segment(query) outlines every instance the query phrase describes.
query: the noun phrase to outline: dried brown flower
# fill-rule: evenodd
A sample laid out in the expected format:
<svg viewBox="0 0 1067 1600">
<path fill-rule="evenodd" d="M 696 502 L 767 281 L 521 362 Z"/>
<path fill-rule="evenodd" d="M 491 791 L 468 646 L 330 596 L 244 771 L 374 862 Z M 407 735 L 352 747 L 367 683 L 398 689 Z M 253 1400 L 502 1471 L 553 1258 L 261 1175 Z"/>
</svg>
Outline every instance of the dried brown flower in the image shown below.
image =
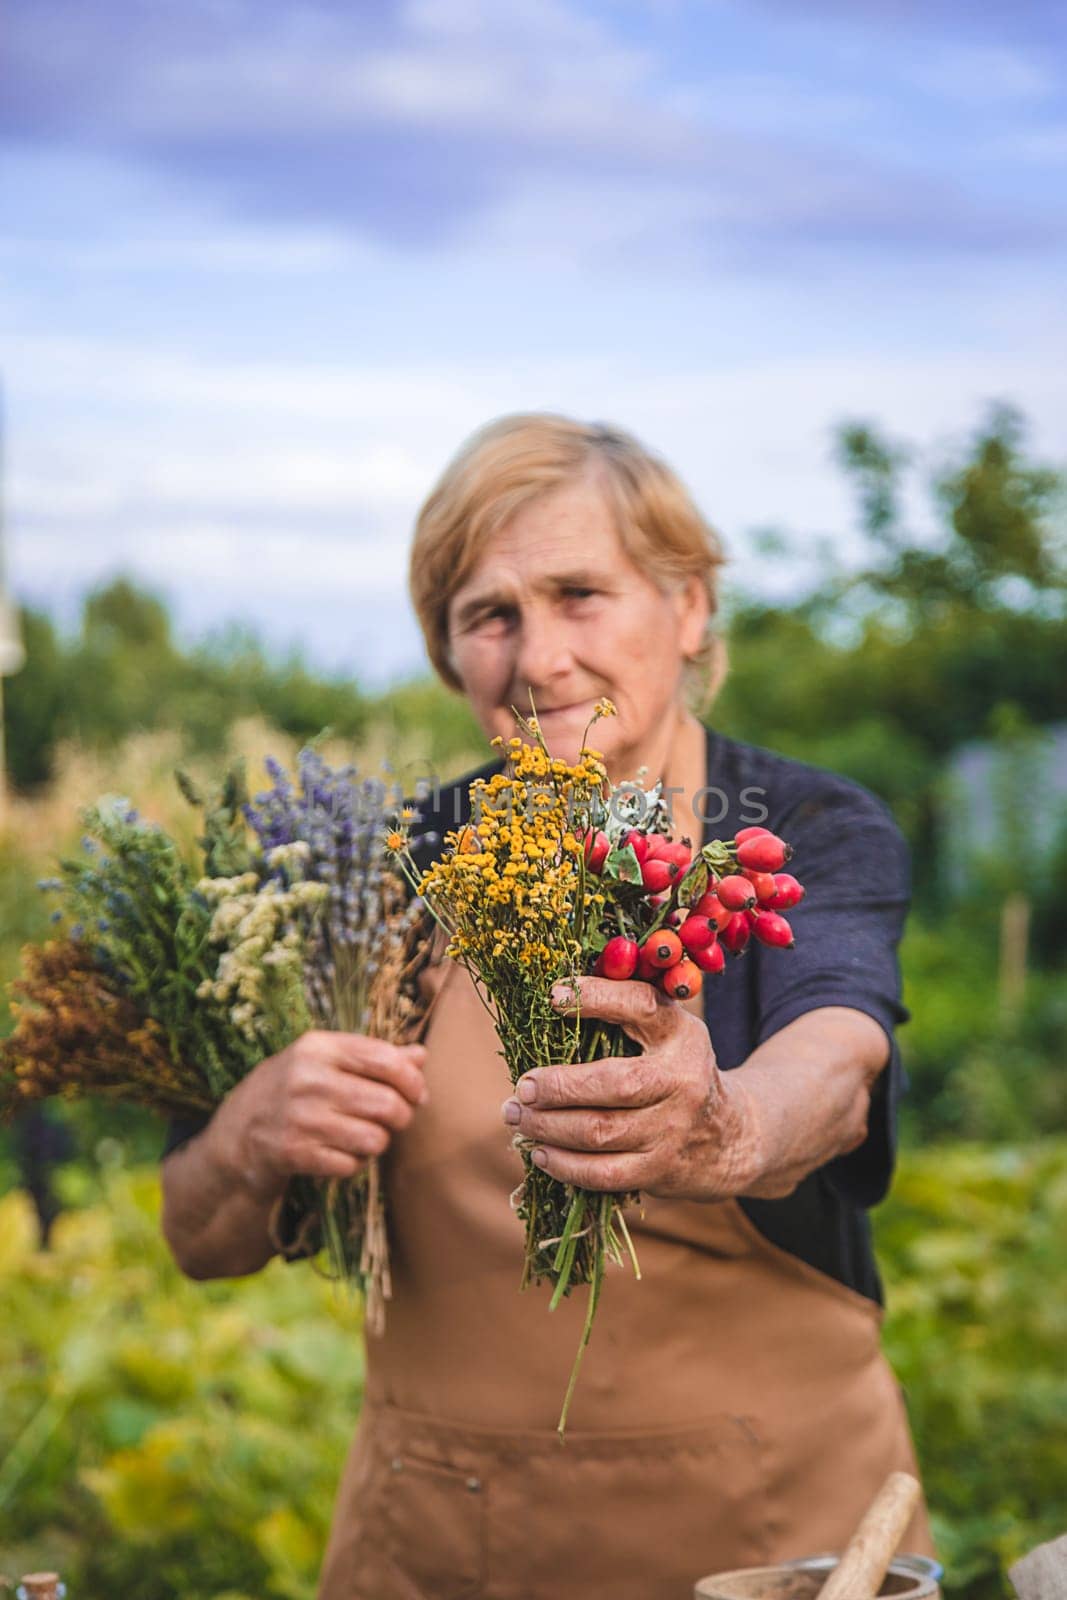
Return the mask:
<svg viewBox="0 0 1067 1600">
<path fill-rule="evenodd" d="M 11 986 L 15 1031 L 0 1044 L 0 1122 L 10 1119 L 30 1102 L 52 1096 L 67 1098 L 95 1095 L 142 1103 L 157 1111 L 181 1113 L 211 1109 L 212 1101 L 198 1072 L 173 1062 L 162 1027 L 143 1016 L 95 965 L 88 947 L 74 940 L 66 939 L 23 948 L 22 973 Z"/>
</svg>

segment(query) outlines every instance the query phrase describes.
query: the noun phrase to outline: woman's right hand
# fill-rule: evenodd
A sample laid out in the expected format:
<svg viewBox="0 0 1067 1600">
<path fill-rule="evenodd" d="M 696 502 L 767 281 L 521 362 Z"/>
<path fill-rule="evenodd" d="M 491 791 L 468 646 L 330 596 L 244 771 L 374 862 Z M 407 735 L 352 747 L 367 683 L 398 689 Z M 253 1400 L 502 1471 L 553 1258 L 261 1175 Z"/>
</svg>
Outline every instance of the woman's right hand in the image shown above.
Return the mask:
<svg viewBox="0 0 1067 1600">
<path fill-rule="evenodd" d="M 384 1153 L 394 1133 L 408 1127 L 416 1109 L 428 1097 L 422 1072 L 427 1052 L 423 1045 L 399 1046 L 356 1033 L 308 1031 L 277 1055 L 264 1059 L 230 1093 L 215 1112 L 207 1133 L 219 1160 L 233 1171 L 255 1197 L 266 1201 L 279 1195 L 292 1175 L 347 1179 L 359 1172 L 369 1157 Z"/>
</svg>

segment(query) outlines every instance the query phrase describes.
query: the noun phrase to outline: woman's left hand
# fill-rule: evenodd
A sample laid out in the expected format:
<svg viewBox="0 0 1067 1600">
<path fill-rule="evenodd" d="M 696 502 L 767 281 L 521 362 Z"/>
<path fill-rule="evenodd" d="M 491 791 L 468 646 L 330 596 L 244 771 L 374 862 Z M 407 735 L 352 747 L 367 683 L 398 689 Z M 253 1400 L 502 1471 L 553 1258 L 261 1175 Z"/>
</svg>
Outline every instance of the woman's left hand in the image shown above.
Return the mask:
<svg viewBox="0 0 1067 1600">
<path fill-rule="evenodd" d="M 523 1075 L 503 1109 L 504 1120 L 519 1135 L 536 1143 L 531 1158 L 553 1178 L 591 1190 L 642 1191 L 653 1196 L 709 1200 L 741 1194 L 757 1168 L 758 1136 L 751 1097 L 718 1068 L 708 1029 L 700 1018 L 647 983 L 589 977 L 579 978 L 581 1016 L 618 1024 L 642 1047 L 642 1054 L 551 1068 L 537 1068 Z M 565 984 L 553 991 L 561 1015 L 576 1016 L 579 1007 Z"/>
</svg>

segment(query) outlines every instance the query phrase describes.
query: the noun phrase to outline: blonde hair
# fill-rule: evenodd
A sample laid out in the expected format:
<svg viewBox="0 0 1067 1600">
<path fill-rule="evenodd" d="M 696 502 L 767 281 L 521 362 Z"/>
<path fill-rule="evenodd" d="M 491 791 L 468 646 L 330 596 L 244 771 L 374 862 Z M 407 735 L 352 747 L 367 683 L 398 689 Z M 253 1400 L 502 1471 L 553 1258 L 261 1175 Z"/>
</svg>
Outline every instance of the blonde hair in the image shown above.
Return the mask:
<svg viewBox="0 0 1067 1600">
<path fill-rule="evenodd" d="M 531 500 L 594 470 L 605 490 L 623 547 L 666 592 L 694 575 L 702 581 L 709 607 L 709 624 L 702 646 L 686 663 L 685 688 L 694 711 L 707 709 L 726 676 L 726 646 L 712 624 L 718 610 L 718 570 L 726 558 L 718 535 L 702 516 L 682 482 L 669 466 L 626 431 L 597 423 L 585 424 L 554 413 L 521 413 L 502 417 L 477 430 L 453 457 L 419 511 L 410 561 L 409 588 L 432 664 L 443 681 L 454 689 L 463 689 L 451 663 L 447 615 L 451 599 L 470 574 L 492 536 Z"/>
</svg>

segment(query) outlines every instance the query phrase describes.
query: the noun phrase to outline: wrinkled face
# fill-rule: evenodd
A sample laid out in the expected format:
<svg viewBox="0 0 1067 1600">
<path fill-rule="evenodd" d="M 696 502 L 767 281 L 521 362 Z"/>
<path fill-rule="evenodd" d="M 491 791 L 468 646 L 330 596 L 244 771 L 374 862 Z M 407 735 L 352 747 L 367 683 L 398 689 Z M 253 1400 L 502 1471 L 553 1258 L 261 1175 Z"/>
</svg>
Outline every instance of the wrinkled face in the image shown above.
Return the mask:
<svg viewBox="0 0 1067 1600">
<path fill-rule="evenodd" d="M 531 690 L 547 746 L 553 755 L 574 762 L 598 697 L 613 700 L 619 715 L 598 722 L 588 742 L 603 753 L 613 780 L 632 776 L 643 761 L 654 762 L 680 703 L 684 658 L 699 649 L 708 612 L 703 586 L 695 577 L 674 593 L 666 594 L 628 557 L 613 523 L 610 508 L 595 480 L 583 479 L 553 490 L 527 505 L 491 539 L 476 567 L 450 601 L 448 622 L 453 667 L 487 736 L 515 734 L 512 706 L 529 716 Z"/>
</svg>

